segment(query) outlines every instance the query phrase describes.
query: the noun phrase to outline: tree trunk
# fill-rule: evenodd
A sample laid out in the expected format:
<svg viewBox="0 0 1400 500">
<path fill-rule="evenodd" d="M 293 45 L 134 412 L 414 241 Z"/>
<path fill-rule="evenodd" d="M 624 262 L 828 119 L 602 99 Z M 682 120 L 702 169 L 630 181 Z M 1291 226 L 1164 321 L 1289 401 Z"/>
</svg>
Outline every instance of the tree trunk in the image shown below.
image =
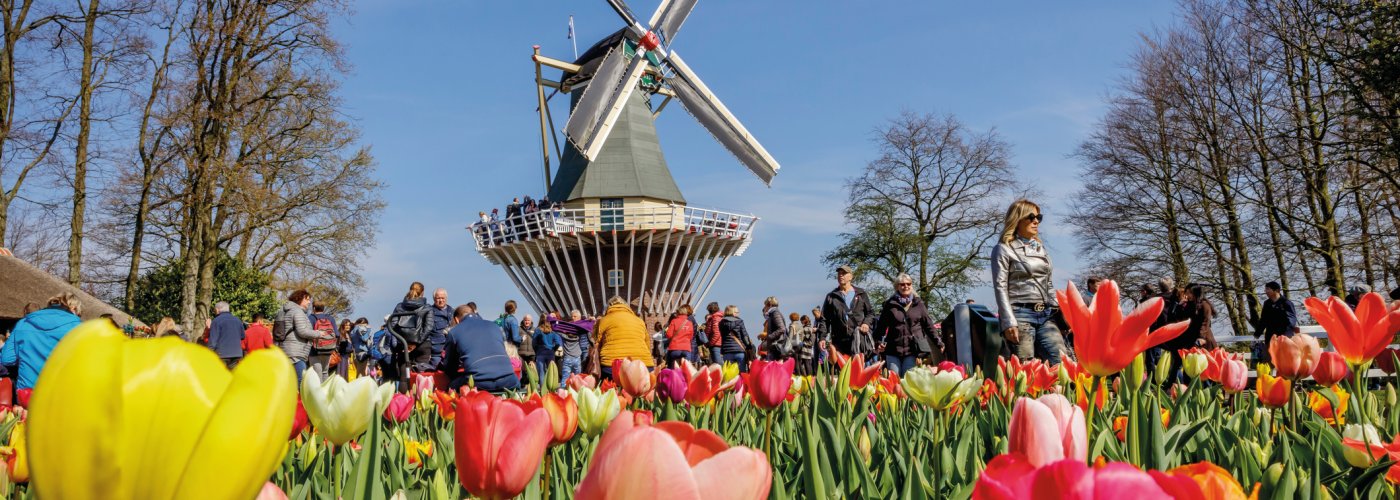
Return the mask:
<svg viewBox="0 0 1400 500">
<path fill-rule="evenodd" d="M 98 14 L 99 0 L 89 0 L 88 8 L 84 16 L 84 29 L 81 49 L 83 54 L 80 72 L 78 115 L 78 128 L 76 140 L 73 187 L 73 208 L 70 226 L 70 237 L 68 257 L 68 282 L 75 286 L 81 284 L 81 264 L 86 202 L 86 182 L 89 156 L 88 151 L 91 128 L 91 112 L 94 89 L 94 35 Z"/>
</svg>

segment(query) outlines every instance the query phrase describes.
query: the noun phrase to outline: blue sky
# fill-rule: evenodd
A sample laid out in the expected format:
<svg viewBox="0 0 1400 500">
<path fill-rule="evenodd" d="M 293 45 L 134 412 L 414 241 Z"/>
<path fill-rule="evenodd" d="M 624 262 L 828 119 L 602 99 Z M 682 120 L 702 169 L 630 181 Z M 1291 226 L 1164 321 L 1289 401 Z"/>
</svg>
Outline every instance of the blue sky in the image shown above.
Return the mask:
<svg viewBox="0 0 1400 500">
<path fill-rule="evenodd" d="M 975 130 L 996 129 L 1013 147 L 1013 163 L 1021 180 L 1040 189 L 1047 221 L 1043 227 L 1055 265 L 1057 286 L 1076 275 L 1078 258 L 1065 218 L 1069 198 L 1080 184 L 1072 152 L 1091 130 L 1143 33 L 1172 22 L 1173 1 L 989 2 L 743 2 L 701 1 L 671 45 L 784 167 L 767 189 L 678 107 L 668 107 L 656 124 L 669 166 L 691 205 L 750 213 L 762 218 L 747 254 L 731 260 L 711 292 L 712 300 L 739 305 L 746 320 L 757 321 L 764 296 L 777 296 L 784 311 L 809 311 L 834 284 L 821 259 L 843 230 L 844 179 L 854 176 L 873 157 L 872 130 L 901 111 L 952 113 Z M 540 44 L 545 55 L 572 60 L 572 49 L 566 37 L 568 15 L 574 15 L 580 51 L 622 25 L 603 0 L 513 2 L 365 0 L 334 28 L 354 69 L 343 83 L 344 112 L 359 124 L 378 161 L 387 207 L 362 269 L 368 286 L 354 301 L 355 316 L 386 315 L 413 280 L 448 289 L 452 305 L 474 300 L 492 317 L 505 300 L 522 298 L 505 274 L 476 253 L 466 227 L 478 211 L 506 205 L 512 196 L 544 193 L 530 46 Z M 648 18 L 657 1 L 630 3 L 641 18 Z M 979 302 L 991 302 L 990 288 L 982 287 L 969 294 Z M 562 108 L 556 108 L 556 126 L 563 127 Z"/>
</svg>

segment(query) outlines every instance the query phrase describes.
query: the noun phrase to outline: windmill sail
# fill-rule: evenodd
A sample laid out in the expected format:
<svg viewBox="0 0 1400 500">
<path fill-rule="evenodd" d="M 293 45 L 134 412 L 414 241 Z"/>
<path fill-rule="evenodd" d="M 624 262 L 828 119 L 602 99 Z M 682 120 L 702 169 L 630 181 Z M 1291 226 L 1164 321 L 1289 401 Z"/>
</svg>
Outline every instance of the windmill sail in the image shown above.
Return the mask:
<svg viewBox="0 0 1400 500">
<path fill-rule="evenodd" d="M 747 130 L 694 74 L 677 53 L 671 52 L 667 60 L 675 76 L 667 81 L 686 110 L 727 149 L 766 184 L 770 185 L 780 166 Z"/>
</svg>

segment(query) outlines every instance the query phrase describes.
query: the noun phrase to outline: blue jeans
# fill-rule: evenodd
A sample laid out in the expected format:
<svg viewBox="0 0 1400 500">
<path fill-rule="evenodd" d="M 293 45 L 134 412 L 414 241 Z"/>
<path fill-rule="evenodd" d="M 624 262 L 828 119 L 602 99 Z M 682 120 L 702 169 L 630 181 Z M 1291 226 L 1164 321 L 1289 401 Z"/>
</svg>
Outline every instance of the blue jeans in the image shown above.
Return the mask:
<svg viewBox="0 0 1400 500">
<path fill-rule="evenodd" d="M 307 366 L 306 360 L 303 358 L 293 358 L 292 360 L 293 366 L 296 376 L 298 390 L 300 390 L 304 372 Z"/>
<path fill-rule="evenodd" d="M 573 357 L 565 356 L 560 364 L 560 377 L 561 384 L 574 374 L 581 373 L 581 359 L 578 357 Z"/>
<path fill-rule="evenodd" d="M 722 359 L 724 363 L 735 363 L 738 365 L 740 373 L 748 373 L 748 367 L 746 362 L 745 364 L 745 355 L 742 353 L 735 353 L 733 354 L 723 354 Z"/>
<path fill-rule="evenodd" d="M 916 365 L 917 357 L 912 355 L 908 356 L 885 355 L 885 367 L 894 372 L 901 377 Z"/>
<path fill-rule="evenodd" d="M 1042 311 L 1038 312 L 1028 308 L 1017 307 L 1013 310 L 1018 326 L 1020 343 L 1010 345 L 1011 352 L 1021 359 L 1026 360 L 1037 358 L 1054 365 L 1059 365 L 1061 354 L 1064 350 L 1064 341 L 1058 326 L 1051 320 L 1052 310 L 1048 308 Z"/>
<path fill-rule="evenodd" d="M 692 358 L 692 351 L 674 350 L 668 350 L 666 357 L 667 365 L 674 368 L 678 361 L 683 359 L 689 361 L 694 362 Z"/>
<path fill-rule="evenodd" d="M 543 381 L 547 378 L 547 370 L 550 365 L 554 363 L 554 358 L 545 359 L 541 357 L 537 356 L 534 362 L 536 367 L 539 379 Z M 561 380 L 558 382 L 562 382 L 562 378 Z"/>
<path fill-rule="evenodd" d="M 710 355 L 711 363 L 716 364 L 721 364 L 723 359 L 722 348 L 720 347 L 710 347 Z"/>
</svg>

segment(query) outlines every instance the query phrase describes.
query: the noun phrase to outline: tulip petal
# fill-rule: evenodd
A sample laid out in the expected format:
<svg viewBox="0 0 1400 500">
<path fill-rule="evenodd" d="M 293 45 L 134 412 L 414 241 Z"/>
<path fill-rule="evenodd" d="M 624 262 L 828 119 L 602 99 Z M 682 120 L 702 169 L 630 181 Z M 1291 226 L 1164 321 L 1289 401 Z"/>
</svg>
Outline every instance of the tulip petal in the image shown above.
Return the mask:
<svg viewBox="0 0 1400 500">
<path fill-rule="evenodd" d="M 701 462 L 730 448 L 721 437 L 711 431 L 703 429 L 696 429 L 687 423 L 679 421 L 667 421 L 655 424 L 654 427 L 669 433 L 675 440 L 685 456 L 688 464 L 692 467 Z"/>
<path fill-rule="evenodd" d="M 1031 491 L 1038 492 L 1055 492 L 1058 499 L 1063 500 L 1094 500 L 1096 490 L 1095 471 L 1089 468 L 1084 462 L 1075 460 L 1061 460 L 1036 469 L 1031 480 Z M 1130 493 L 1134 490 L 1123 490 Z"/>
<path fill-rule="evenodd" d="M 1050 408 L 1036 400 L 1022 397 L 1016 401 L 1009 426 L 1008 441 L 1008 452 L 1023 454 L 1031 465 L 1039 467 L 1065 458 L 1065 450 L 1057 421 Z"/>
<path fill-rule="evenodd" d="M 1091 498 L 1109 499 L 1118 498 L 1137 500 L 1171 500 L 1172 497 L 1167 494 L 1149 474 L 1129 464 L 1121 462 L 1113 462 L 1095 471 L 1093 482 L 1093 494 Z M 1081 462 L 1073 462 L 1081 465 Z"/>
<path fill-rule="evenodd" d="M 693 468 L 694 482 L 705 487 L 700 489 L 700 498 L 707 500 L 759 500 L 768 498 L 772 483 L 772 469 L 767 458 L 763 452 L 743 447 L 733 447 L 701 462 Z"/>
<path fill-rule="evenodd" d="M 996 456 L 988 464 L 975 483 L 972 496 L 972 500 L 1018 500 L 1031 498 L 1031 482 L 1036 468 L 1028 462 L 1022 454 L 1010 453 Z"/>
<path fill-rule="evenodd" d="M 490 439 L 494 454 L 492 461 L 487 463 L 494 474 L 493 481 L 496 490 L 518 494 L 526 488 L 540 466 L 545 451 L 552 438 L 552 429 L 547 411 L 540 409 L 532 410 L 527 414 L 510 400 L 496 405 L 498 414 L 490 426 Z"/>
<path fill-rule="evenodd" d="M 289 434 L 295 409 L 295 373 L 280 350 L 274 347 L 250 352 L 234 370 L 226 389 L 208 418 L 193 452 L 190 456 L 173 498 L 209 497 L 237 499 L 253 497 L 281 462 L 283 437 Z M 157 450 L 163 446 L 153 445 Z"/>
<path fill-rule="evenodd" d="M 659 429 L 643 426 L 625 431 L 625 435 L 617 436 L 610 446 L 599 446 L 586 475 L 575 491 L 576 499 L 583 500 L 671 498 L 685 500 L 700 499 L 700 490 L 680 449 L 669 434 Z"/>
<path fill-rule="evenodd" d="M 1109 280 L 1101 285 L 1094 298 L 1094 305 L 1088 310 L 1089 316 L 1090 329 L 1097 331 L 1103 341 L 1108 342 L 1112 340 L 1104 337 L 1118 331 L 1123 319 L 1118 288 L 1115 282 Z M 1157 299 L 1156 311 L 1160 311 L 1160 299 Z M 1151 307 L 1153 301 L 1149 300 L 1144 306 Z M 1112 347 L 1111 343 L 1106 347 Z M 1157 313 L 1153 313 L 1154 318 Z"/>
<path fill-rule="evenodd" d="M 1058 425 L 1065 457 L 1082 461 L 1087 459 L 1088 454 L 1085 417 L 1082 409 L 1060 394 L 1051 393 L 1040 397 L 1038 401 L 1043 404 L 1051 411 Z"/>
<path fill-rule="evenodd" d="M 123 448 L 121 422 L 111 416 L 122 415 L 122 398 L 113 396 L 122 393 L 120 370 L 124 337 L 109 321 L 100 319 L 86 322 L 71 330 L 52 352 L 39 376 L 29 407 L 28 437 L 31 484 L 44 498 L 103 498 L 124 495 L 123 478 L 117 464 L 110 459 Z"/>
</svg>

